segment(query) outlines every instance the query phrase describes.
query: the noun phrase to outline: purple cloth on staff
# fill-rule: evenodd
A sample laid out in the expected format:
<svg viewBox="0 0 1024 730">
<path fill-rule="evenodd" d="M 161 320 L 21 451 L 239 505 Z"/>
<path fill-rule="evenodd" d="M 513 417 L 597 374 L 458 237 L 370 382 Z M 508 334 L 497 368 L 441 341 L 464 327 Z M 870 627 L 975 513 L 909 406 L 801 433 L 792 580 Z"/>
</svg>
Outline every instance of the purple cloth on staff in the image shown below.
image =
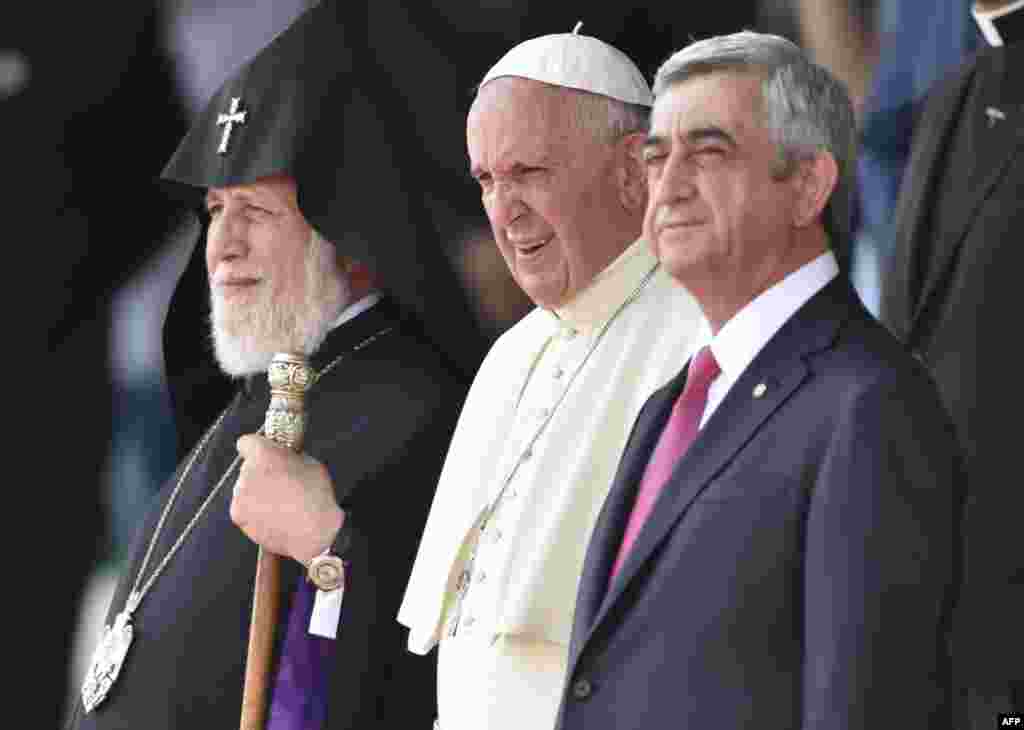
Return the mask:
<svg viewBox="0 0 1024 730">
<path fill-rule="evenodd" d="M 273 687 L 267 730 L 321 730 L 325 726 L 327 714 L 327 687 L 329 676 L 329 662 L 334 649 L 334 640 L 313 635 L 308 631 L 316 589 L 300 575 L 290 610 L 287 631 Z"/>
</svg>

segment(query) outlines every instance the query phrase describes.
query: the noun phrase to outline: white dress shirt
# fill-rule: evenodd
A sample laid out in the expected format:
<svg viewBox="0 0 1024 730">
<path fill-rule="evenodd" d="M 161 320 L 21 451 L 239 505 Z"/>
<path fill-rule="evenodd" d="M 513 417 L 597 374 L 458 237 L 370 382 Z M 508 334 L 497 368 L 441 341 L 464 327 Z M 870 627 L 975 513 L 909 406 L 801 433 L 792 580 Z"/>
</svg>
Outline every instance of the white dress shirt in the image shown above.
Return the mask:
<svg viewBox="0 0 1024 730">
<path fill-rule="evenodd" d="M 800 308 L 838 275 L 839 269 L 835 256 L 831 251 L 827 251 L 790 274 L 746 305 L 724 325 L 714 337 L 704 341 L 701 345 L 709 345 L 721 371 L 709 387 L 707 403 L 700 422 L 701 429 L 736 382 L 761 350 Z M 710 337 L 710 328 L 706 327 L 705 338 Z"/>
</svg>

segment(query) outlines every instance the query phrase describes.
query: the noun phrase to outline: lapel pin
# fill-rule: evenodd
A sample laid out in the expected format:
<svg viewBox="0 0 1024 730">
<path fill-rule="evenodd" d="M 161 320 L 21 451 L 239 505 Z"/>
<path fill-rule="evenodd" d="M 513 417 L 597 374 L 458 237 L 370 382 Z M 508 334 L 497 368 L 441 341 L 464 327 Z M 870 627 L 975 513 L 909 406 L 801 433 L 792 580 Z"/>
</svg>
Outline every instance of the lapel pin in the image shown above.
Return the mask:
<svg viewBox="0 0 1024 730">
<path fill-rule="evenodd" d="M 767 390 L 767 387 L 765 383 L 760 383 L 754 387 L 753 392 L 753 396 L 756 400 L 764 396 Z"/>
<path fill-rule="evenodd" d="M 1006 115 L 1002 110 L 990 106 L 985 109 L 985 114 L 987 115 L 990 128 L 994 127 L 998 121 L 1002 121 L 1006 119 Z"/>
<path fill-rule="evenodd" d="M 226 154 L 232 132 L 235 124 L 243 125 L 246 121 L 247 112 L 239 109 L 241 102 L 241 97 L 232 97 L 228 114 L 219 113 L 216 124 L 218 126 L 224 126 L 223 134 L 220 145 L 217 150 L 217 154 Z"/>
</svg>

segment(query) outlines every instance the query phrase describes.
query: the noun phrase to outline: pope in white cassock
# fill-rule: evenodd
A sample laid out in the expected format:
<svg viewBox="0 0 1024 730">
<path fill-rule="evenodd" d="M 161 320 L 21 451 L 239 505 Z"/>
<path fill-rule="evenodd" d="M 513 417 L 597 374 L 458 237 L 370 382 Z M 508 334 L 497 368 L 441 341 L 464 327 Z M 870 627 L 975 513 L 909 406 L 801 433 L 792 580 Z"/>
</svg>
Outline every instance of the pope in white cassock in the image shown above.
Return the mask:
<svg viewBox="0 0 1024 730">
<path fill-rule="evenodd" d="M 538 307 L 496 341 L 476 376 L 452 440 L 398 620 L 409 628 L 409 650 L 424 655 L 438 644 L 438 727 L 444 730 L 552 728 L 561 694 L 578 582 L 590 533 L 608 491 L 633 421 L 649 395 L 676 374 L 689 357 L 702 320 L 692 297 L 663 271 L 646 242 L 639 240 L 647 194 L 641 155 L 652 97 L 642 74 L 623 53 L 599 40 L 573 33 L 538 37 L 514 47 L 485 75 L 466 121 L 469 158 L 497 244 L 514 277 Z"/>
</svg>

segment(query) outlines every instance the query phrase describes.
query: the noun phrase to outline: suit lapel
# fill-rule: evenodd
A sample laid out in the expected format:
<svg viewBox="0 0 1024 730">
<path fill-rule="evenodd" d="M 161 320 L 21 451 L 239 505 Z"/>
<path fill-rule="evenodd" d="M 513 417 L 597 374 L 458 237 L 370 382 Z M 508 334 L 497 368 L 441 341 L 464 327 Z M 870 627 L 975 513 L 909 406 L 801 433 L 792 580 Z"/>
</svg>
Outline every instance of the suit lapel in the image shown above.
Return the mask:
<svg viewBox="0 0 1024 730">
<path fill-rule="evenodd" d="M 943 127 L 972 135 L 977 142 L 968 148 L 972 153 L 967 160 L 951 159 L 937 172 L 947 175 L 967 175 L 967 184 L 963 202 L 949 201 L 960 213 L 944 231 L 935 231 L 936 239 L 931 262 L 927 263 L 920 297 L 912 315 L 909 332 L 914 332 L 934 295 L 943 290 L 947 275 L 980 208 L 1007 171 L 1024 144 L 1024 95 L 1018 87 L 1024 85 L 1019 77 L 1015 83 L 1010 77 L 1015 63 L 1019 69 L 1024 62 L 1024 43 L 1012 47 L 994 49 L 980 59 L 974 76 L 977 90 L 967 83 L 962 91 L 967 96 L 961 103 L 949 105 L 952 111 L 960 111 L 961 120 L 956 125 L 951 118 L 944 119 Z M 929 207 L 916 200 L 919 217 L 927 216 Z M 922 186 L 930 189 L 942 183 L 935 179 Z M 934 170 L 927 170 L 928 177 L 941 177 Z M 936 199 L 930 195 L 926 200 Z"/>
<path fill-rule="evenodd" d="M 619 545 L 591 545 L 595 557 L 585 590 L 588 606 L 580 621 L 593 616 L 583 636 L 590 638 L 693 502 L 715 477 L 756 434 L 767 419 L 788 400 L 810 374 L 807 357 L 832 345 L 841 325 L 858 305 L 856 295 L 845 278 L 837 277 L 799 310 L 768 343 L 734 385 L 675 469 L 619 572 L 595 612 L 593 591 L 604 591 L 610 559 Z M 645 434 L 629 452 L 630 463 L 623 462 L 614 487 L 614 503 L 611 497 L 601 517 L 606 531 L 601 540 L 617 534 L 619 541 L 632 504 L 640 477 L 674 400 L 664 391 L 658 394 L 659 403 L 641 433 L 639 421 L 635 433 Z M 763 396 L 755 398 L 753 390 L 762 383 L 766 386 Z"/>
<path fill-rule="evenodd" d="M 608 577 L 619 548 L 631 508 L 635 500 L 640 481 L 658 439 L 671 412 L 673 405 L 683 388 L 689 360 L 676 377 L 652 395 L 639 413 L 622 455 L 612 487 L 595 524 L 582 574 L 574 624 L 585 627 L 590 626 L 607 592 Z"/>
</svg>

